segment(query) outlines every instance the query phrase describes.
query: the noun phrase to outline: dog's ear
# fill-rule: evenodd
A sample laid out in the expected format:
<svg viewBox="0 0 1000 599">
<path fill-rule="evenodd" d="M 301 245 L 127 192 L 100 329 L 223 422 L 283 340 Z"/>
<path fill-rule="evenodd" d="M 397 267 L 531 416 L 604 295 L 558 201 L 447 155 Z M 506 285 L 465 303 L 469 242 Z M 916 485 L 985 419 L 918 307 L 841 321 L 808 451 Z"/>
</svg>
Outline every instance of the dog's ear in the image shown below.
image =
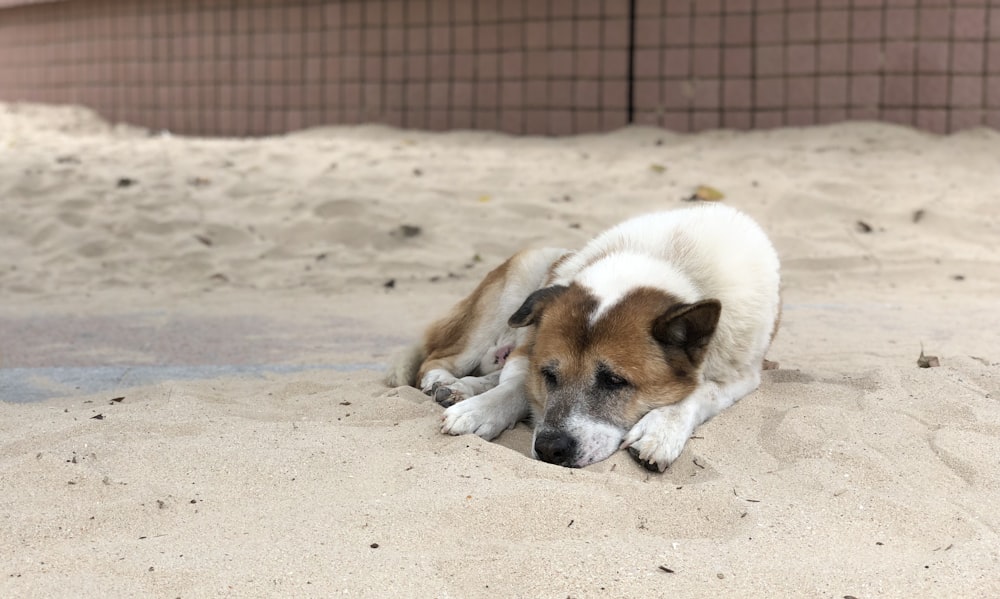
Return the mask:
<svg viewBox="0 0 1000 599">
<path fill-rule="evenodd" d="M 697 367 L 703 359 L 709 342 L 716 329 L 722 306 L 718 300 L 710 299 L 691 304 L 679 304 L 671 307 L 654 321 L 652 335 L 665 349 L 682 351 L 693 366 Z"/>
<path fill-rule="evenodd" d="M 538 320 L 544 307 L 568 289 L 566 285 L 554 285 L 537 290 L 528 296 L 521 306 L 508 320 L 508 325 L 513 328 L 517 328 L 535 324 Z"/>
</svg>

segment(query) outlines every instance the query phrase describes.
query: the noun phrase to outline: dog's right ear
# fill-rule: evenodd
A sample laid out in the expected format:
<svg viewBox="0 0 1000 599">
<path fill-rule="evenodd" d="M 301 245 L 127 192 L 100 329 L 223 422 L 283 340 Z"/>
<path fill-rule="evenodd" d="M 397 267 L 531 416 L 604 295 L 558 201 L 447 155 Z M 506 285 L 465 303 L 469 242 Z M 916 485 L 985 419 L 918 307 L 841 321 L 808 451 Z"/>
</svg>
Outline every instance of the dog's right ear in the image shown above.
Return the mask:
<svg viewBox="0 0 1000 599">
<path fill-rule="evenodd" d="M 568 289 L 566 285 L 554 285 L 537 290 L 527 297 L 527 298 L 521 306 L 508 320 L 508 325 L 513 328 L 523 327 L 535 324 L 538 320 L 544 307 Z"/>
</svg>

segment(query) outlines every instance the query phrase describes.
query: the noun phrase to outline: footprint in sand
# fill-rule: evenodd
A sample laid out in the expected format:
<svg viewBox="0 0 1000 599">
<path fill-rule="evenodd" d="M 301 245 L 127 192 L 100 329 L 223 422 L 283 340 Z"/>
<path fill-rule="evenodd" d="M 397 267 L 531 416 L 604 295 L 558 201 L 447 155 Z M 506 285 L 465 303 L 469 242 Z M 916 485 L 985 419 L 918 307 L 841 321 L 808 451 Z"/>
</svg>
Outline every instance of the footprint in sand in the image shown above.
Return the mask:
<svg viewBox="0 0 1000 599">
<path fill-rule="evenodd" d="M 80 198 L 59 202 L 59 209 L 57 217 L 61 223 L 75 229 L 79 229 L 90 221 L 90 215 L 93 214 L 94 202 Z"/>
<path fill-rule="evenodd" d="M 380 241 L 383 236 L 388 241 L 388 235 L 371 226 L 360 219 L 339 219 L 332 221 L 322 221 L 314 219 L 306 219 L 291 225 L 281 230 L 276 237 L 276 241 L 287 249 L 296 250 L 309 250 L 336 244 L 354 248 L 361 248 L 381 245 Z"/>
<path fill-rule="evenodd" d="M 253 236 L 249 231 L 227 225 L 213 223 L 205 226 L 205 233 L 201 236 L 210 241 L 211 245 L 222 246 L 230 246 L 244 244 L 253 240 Z"/>
<path fill-rule="evenodd" d="M 197 223 L 191 220 L 156 220 L 137 215 L 134 222 L 133 229 L 138 232 L 156 236 L 164 236 L 171 235 L 179 231 L 192 230 L 196 227 Z"/>
<path fill-rule="evenodd" d="M 60 211 L 57 218 L 58 218 L 60 222 L 72 228 L 82 228 L 89 220 L 87 215 L 81 212 L 65 211 Z"/>
<path fill-rule="evenodd" d="M 347 199 L 338 199 L 325 202 L 321 204 L 314 209 L 314 213 L 319 217 L 325 219 L 350 218 L 355 218 L 363 216 L 371 212 L 371 207 L 374 202 L 373 200 Z"/>
<path fill-rule="evenodd" d="M 111 248 L 111 244 L 104 240 L 94 240 L 85 243 L 78 247 L 78 253 L 85 258 L 97 258 L 105 256 Z"/>
</svg>

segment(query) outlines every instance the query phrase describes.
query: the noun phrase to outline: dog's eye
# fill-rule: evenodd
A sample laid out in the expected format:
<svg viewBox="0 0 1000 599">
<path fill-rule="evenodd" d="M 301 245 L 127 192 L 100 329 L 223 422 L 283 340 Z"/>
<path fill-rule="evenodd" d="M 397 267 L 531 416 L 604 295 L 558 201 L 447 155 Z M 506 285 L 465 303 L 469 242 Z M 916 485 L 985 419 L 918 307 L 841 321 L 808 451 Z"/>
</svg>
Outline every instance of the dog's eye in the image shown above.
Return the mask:
<svg viewBox="0 0 1000 599">
<path fill-rule="evenodd" d="M 558 377 L 555 369 L 550 366 L 545 366 L 540 371 L 543 378 L 547 387 L 551 389 L 558 386 Z"/>
<path fill-rule="evenodd" d="M 624 378 L 608 370 L 600 369 L 597 374 L 597 385 L 604 389 L 614 391 L 629 386 L 629 382 Z"/>
</svg>

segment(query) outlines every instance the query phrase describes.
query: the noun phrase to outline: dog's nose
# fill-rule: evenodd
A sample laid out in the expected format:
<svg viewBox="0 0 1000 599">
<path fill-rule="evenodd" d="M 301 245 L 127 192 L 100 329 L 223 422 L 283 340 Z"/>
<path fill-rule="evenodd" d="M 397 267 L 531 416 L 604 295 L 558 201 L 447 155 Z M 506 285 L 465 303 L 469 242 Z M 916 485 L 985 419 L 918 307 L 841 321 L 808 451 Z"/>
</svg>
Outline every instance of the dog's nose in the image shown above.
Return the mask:
<svg viewBox="0 0 1000 599">
<path fill-rule="evenodd" d="M 575 453 L 576 447 L 576 442 L 574 438 L 564 432 L 558 431 L 545 431 L 537 435 L 534 444 L 534 449 L 538 457 L 542 460 L 546 462 L 560 465 L 569 466 L 569 462 Z"/>
</svg>

